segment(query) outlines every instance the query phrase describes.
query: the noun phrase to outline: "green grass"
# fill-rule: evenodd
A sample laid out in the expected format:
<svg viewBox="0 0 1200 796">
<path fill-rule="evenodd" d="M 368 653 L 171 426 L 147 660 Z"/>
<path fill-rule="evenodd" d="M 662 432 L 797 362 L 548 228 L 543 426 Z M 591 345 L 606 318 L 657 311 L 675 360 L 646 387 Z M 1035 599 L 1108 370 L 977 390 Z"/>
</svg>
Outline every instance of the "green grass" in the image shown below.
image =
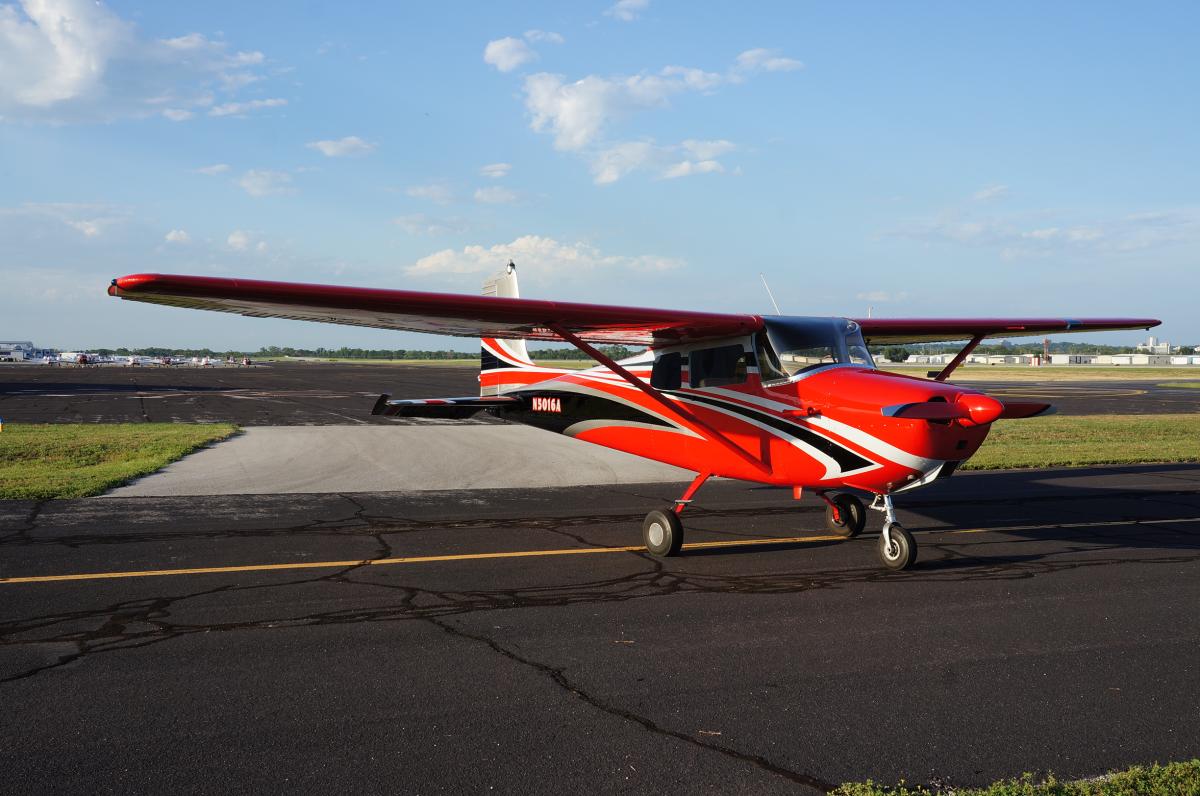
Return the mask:
<svg viewBox="0 0 1200 796">
<path fill-rule="evenodd" d="M 6 424 L 0 435 L 0 499 L 29 499 L 74 498 L 96 495 L 141 476 L 149 474 L 211 442 L 227 438 L 238 430 L 231 424 L 190 424 L 146 423 L 137 424 Z"/>
<path fill-rule="evenodd" d="M 1003 420 L 996 422 L 981 449 L 963 466 L 967 469 L 1032 468 L 1163 462 L 1200 462 L 1200 414 L 1173 414 L 1169 415 L 1121 415 L 1055 416 L 1017 420 Z"/>
<path fill-rule="evenodd" d="M 982 788 L 952 788 L 955 796 L 1189 796 L 1200 793 L 1200 758 L 1164 765 L 1136 766 L 1098 778 L 1065 782 L 1059 781 L 1051 775 L 1039 783 L 1029 773 L 1018 779 L 1001 781 Z M 864 783 L 845 783 L 831 792 L 832 796 L 931 796 L 937 793 L 950 793 L 948 789 L 930 790 L 921 786 L 884 786 L 868 781 Z"/>
<path fill-rule="evenodd" d="M 1171 382 L 1161 383 L 1156 386 L 1166 388 L 1200 389 L 1200 380 L 1195 381 L 1177 382 Z"/>
</svg>

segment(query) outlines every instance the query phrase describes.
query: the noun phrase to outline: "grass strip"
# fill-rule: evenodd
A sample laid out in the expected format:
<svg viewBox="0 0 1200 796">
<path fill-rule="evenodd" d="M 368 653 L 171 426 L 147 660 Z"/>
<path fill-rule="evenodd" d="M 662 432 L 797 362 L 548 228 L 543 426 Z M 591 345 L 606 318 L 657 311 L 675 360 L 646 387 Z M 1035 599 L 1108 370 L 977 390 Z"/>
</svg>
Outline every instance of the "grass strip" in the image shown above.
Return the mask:
<svg viewBox="0 0 1200 796">
<path fill-rule="evenodd" d="M 147 475 L 212 442 L 227 438 L 238 430 L 233 424 L 195 424 L 143 423 L 139 424 L 5 424 L 0 436 L 0 499 L 34 499 L 75 498 L 96 495 L 141 476 Z"/>
<path fill-rule="evenodd" d="M 1121 415 L 1053 416 L 1026 419 L 997 421 L 980 450 L 964 464 L 965 469 L 1041 468 L 1047 467 L 1200 461 L 1200 414 L 1172 414 L 1168 415 Z"/>
<path fill-rule="evenodd" d="M 998 782 L 982 788 L 961 788 L 930 790 L 922 786 L 883 786 L 871 782 L 843 784 L 831 792 L 831 796 L 933 796 L 940 793 L 952 793 L 957 796 L 1184 796 L 1200 793 L 1200 759 L 1163 765 L 1137 766 L 1096 778 L 1063 782 L 1051 775 L 1039 783 L 1029 773 L 1020 778 Z"/>
<path fill-rule="evenodd" d="M 1162 383 L 1157 385 L 1158 387 L 1163 388 L 1197 389 L 1200 389 L 1200 380 L 1195 381 L 1175 382 Z"/>
<path fill-rule="evenodd" d="M 1200 366 L 1128 366 L 1054 365 L 1038 367 L 1024 366 L 970 364 L 958 367 L 949 378 L 949 382 L 992 381 L 1023 381 L 1045 383 L 1083 381 L 1143 381 L 1185 378 L 1200 374 Z M 908 365 L 892 363 L 881 367 L 887 371 L 911 376 L 924 377 L 928 371 L 940 371 L 944 365 Z"/>
</svg>

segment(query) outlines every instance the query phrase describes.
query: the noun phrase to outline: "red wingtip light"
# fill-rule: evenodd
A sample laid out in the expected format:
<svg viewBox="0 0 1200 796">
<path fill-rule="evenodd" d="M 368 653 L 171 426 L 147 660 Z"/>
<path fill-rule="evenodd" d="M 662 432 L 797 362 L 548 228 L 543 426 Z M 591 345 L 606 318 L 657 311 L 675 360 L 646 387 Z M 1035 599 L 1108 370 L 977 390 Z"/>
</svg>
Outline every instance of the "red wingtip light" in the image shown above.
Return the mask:
<svg viewBox="0 0 1200 796">
<path fill-rule="evenodd" d="M 999 401 L 986 395 L 976 393 L 961 395 L 956 402 L 966 411 L 969 421 L 964 418 L 960 422 L 972 425 L 983 425 L 993 422 L 999 418 L 1004 410 L 1004 405 Z"/>
</svg>

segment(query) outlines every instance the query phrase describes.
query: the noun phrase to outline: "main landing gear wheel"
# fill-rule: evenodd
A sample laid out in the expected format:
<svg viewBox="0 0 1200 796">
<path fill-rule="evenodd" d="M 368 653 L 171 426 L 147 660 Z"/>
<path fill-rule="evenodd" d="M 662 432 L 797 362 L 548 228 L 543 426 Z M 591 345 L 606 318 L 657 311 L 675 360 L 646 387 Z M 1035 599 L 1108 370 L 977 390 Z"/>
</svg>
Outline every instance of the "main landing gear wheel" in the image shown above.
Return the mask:
<svg viewBox="0 0 1200 796">
<path fill-rule="evenodd" d="M 866 519 L 865 508 L 862 502 L 852 494 L 839 494 L 830 498 L 833 505 L 827 505 L 826 514 L 827 528 L 831 534 L 848 538 L 856 537 L 864 530 Z M 834 505 L 838 508 L 835 517 Z"/>
<path fill-rule="evenodd" d="M 648 513 L 643 523 L 643 537 L 646 548 L 653 555 L 660 557 L 667 557 L 677 555 L 681 549 L 684 534 L 682 523 L 674 510 L 654 510 Z"/>
<path fill-rule="evenodd" d="M 892 570 L 903 570 L 908 568 L 916 561 L 917 553 L 917 546 L 910 533 L 897 523 L 886 523 L 880 537 L 878 550 L 880 558 L 885 567 Z"/>
</svg>

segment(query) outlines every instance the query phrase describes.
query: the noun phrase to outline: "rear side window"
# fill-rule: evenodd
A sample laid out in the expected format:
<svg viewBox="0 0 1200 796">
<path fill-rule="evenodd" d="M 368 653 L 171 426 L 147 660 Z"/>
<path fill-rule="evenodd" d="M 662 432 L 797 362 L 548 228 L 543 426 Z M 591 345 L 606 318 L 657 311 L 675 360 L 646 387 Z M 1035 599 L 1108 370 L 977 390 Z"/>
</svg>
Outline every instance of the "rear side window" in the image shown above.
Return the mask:
<svg viewBox="0 0 1200 796">
<path fill-rule="evenodd" d="M 691 352 L 689 366 L 691 387 L 710 387 L 744 383 L 746 379 L 747 369 L 747 357 L 741 344 L 696 350 Z"/>
<path fill-rule="evenodd" d="M 678 352 L 662 354 L 655 361 L 651 375 L 651 386 L 660 389 L 679 389 L 681 385 L 682 355 Z"/>
</svg>

